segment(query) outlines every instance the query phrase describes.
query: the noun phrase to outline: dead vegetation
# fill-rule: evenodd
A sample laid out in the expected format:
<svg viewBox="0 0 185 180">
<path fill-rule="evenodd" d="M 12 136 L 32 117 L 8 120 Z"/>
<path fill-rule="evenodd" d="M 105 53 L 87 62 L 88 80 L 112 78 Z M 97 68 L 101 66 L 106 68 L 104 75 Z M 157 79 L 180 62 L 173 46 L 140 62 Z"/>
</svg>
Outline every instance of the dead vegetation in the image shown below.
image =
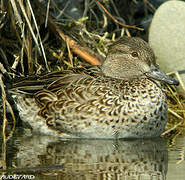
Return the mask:
<svg viewBox="0 0 185 180">
<path fill-rule="evenodd" d="M 107 46 L 110 41 L 125 35 L 132 36 L 147 34 L 146 31 L 142 32 L 143 28 L 128 24 L 134 24 L 134 6 L 138 1 L 124 1 L 125 5 L 128 5 L 128 10 L 123 11 L 126 14 L 120 14 L 121 10 L 120 1 L 107 0 L 99 1 L 98 0 L 74 1 L 74 8 L 77 8 L 77 14 L 73 14 L 68 7 L 73 5 L 64 0 L 62 5 L 53 0 L 44 1 L 40 0 L 29 0 L 25 1 L 19 0 L 1 0 L 0 3 L 0 58 L 0 71 L 5 80 L 21 76 L 28 76 L 34 74 L 39 74 L 48 71 L 62 70 L 71 67 L 76 67 L 89 64 L 96 65 L 101 64 L 104 60 L 105 55 L 107 51 Z M 167 87 L 167 91 L 169 107 L 169 120 L 166 131 L 163 135 L 172 137 L 184 133 L 185 123 L 185 99 L 177 91 L 174 87 Z M 12 131 L 14 131 L 16 122 L 11 106 L 7 98 L 2 78 L 0 78 L 1 87 L 2 103 L 0 114 L 2 115 L 3 133 L 5 135 L 7 123 L 13 125 Z M 155 8 L 147 1 L 144 1 L 144 16 L 148 16 L 148 11 L 154 12 Z M 12 118 L 7 118 L 6 108 L 10 110 Z"/>
</svg>

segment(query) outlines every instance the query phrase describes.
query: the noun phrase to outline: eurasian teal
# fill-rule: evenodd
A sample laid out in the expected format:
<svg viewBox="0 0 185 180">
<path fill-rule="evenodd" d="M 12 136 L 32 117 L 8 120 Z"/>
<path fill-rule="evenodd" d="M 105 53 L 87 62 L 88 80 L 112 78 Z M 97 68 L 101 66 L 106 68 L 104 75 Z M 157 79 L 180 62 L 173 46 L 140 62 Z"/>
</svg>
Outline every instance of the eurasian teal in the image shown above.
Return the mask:
<svg viewBox="0 0 185 180">
<path fill-rule="evenodd" d="M 35 131 L 50 135 L 59 136 L 65 138 L 146 138 L 159 136 L 164 131 L 167 120 L 167 110 L 166 96 L 163 90 L 160 82 L 166 83 L 172 85 L 178 85 L 178 81 L 171 78 L 161 71 L 156 63 L 154 54 L 152 50 L 146 42 L 139 38 L 135 38 L 123 37 L 112 44 L 109 48 L 108 54 L 105 61 L 102 66 L 88 66 L 80 68 L 75 68 L 58 72 L 54 72 L 44 75 L 25 78 L 13 84 L 11 92 L 15 94 L 14 98 L 22 120 L 29 123 Z"/>
</svg>

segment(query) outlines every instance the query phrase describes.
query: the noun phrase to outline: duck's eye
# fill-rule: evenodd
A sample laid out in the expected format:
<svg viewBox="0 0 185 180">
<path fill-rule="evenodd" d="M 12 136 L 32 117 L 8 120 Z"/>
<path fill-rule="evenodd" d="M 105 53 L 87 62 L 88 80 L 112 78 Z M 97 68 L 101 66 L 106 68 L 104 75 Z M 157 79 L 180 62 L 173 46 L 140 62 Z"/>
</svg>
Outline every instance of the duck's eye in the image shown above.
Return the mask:
<svg viewBox="0 0 185 180">
<path fill-rule="evenodd" d="M 134 57 L 138 57 L 138 53 L 137 52 L 133 52 L 130 54 Z"/>
</svg>

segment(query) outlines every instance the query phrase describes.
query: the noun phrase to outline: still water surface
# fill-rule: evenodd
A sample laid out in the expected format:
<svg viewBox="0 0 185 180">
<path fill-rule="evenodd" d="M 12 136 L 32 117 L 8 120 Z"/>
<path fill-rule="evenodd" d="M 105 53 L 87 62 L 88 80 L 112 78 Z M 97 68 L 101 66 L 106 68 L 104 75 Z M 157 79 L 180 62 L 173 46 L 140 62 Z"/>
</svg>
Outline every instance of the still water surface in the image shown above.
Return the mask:
<svg viewBox="0 0 185 180">
<path fill-rule="evenodd" d="M 99 180 L 103 179 L 108 180 L 168 180 L 185 180 L 185 137 L 178 137 L 175 142 L 171 143 L 164 139 L 142 140 L 63 140 L 51 137 L 38 135 L 30 136 L 21 133 L 17 133 L 7 144 L 6 151 L 3 156 L 2 150 L 1 149 L 0 162 L 0 176 L 9 177 L 7 176 L 17 174 L 19 178 L 23 175 L 33 175 L 26 178 L 29 179 L 48 180 L 60 179 L 69 180 Z M 2 173 L 2 167 L 3 163 L 7 165 L 8 171 Z M 2 145 L 2 139 L 1 137 L 0 142 Z"/>
</svg>

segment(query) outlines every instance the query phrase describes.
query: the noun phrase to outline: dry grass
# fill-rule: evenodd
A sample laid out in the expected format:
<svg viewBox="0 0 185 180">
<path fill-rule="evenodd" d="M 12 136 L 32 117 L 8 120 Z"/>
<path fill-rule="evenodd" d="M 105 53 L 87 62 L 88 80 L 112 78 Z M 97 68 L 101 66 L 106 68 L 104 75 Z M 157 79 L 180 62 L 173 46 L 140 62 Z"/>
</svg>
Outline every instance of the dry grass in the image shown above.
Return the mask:
<svg viewBox="0 0 185 180">
<path fill-rule="evenodd" d="M 169 115 L 168 122 L 166 127 L 166 131 L 161 135 L 166 136 L 171 136 L 171 138 L 175 138 L 179 135 L 184 135 L 185 133 L 185 100 L 184 96 L 183 96 L 177 91 L 176 87 L 173 87 L 167 86 L 167 92 L 166 92 L 168 99 L 168 107 Z M 180 86 L 183 86 L 183 84 L 180 84 Z"/>
</svg>

